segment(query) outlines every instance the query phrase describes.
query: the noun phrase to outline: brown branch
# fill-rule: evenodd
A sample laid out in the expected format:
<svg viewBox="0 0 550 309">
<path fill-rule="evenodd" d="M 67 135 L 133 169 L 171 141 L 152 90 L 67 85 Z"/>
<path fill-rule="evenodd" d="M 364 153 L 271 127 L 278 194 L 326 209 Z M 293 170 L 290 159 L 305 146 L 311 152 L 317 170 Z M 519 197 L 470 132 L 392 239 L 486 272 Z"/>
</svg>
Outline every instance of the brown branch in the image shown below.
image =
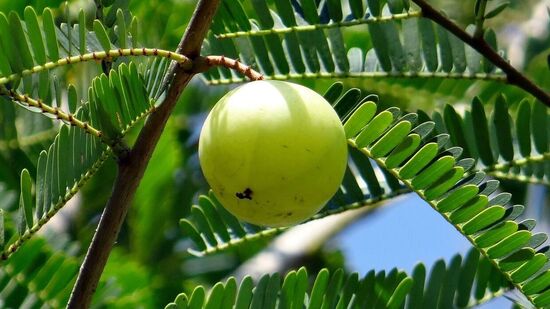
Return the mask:
<svg viewBox="0 0 550 309">
<path fill-rule="evenodd" d="M 473 48 L 499 68 L 506 74 L 508 83 L 517 86 L 530 93 L 544 104 L 550 107 L 550 95 L 543 90 L 515 68 L 506 60 L 502 57 L 481 37 L 477 38 L 470 35 L 455 23 L 438 11 L 424 0 L 411 0 L 421 8 L 422 12 L 422 16 L 432 20 L 452 33 L 464 42 Z"/>
<path fill-rule="evenodd" d="M 194 69 L 200 72 L 205 71 L 210 68 L 214 66 L 220 66 L 232 69 L 244 75 L 253 81 L 262 80 L 264 79 L 264 76 L 260 73 L 254 70 L 250 67 L 236 60 L 227 57 L 223 56 L 208 56 L 200 58 L 206 66 L 202 67 L 200 62 L 196 60 L 197 64 Z"/>
<path fill-rule="evenodd" d="M 118 161 L 118 173 L 113 188 L 111 196 L 105 208 L 81 268 L 70 298 L 67 308 L 88 308 L 95 290 L 108 258 L 110 252 L 115 241 L 152 154 L 170 115 L 182 91 L 195 73 L 187 71 L 181 67 L 173 65 L 169 73 L 174 78 L 168 79 L 170 83 L 166 98 L 162 103 L 149 117 L 144 127 L 141 131 L 133 148 L 126 158 Z M 220 1 L 216 0 L 200 0 L 176 52 L 193 59 L 199 55 L 201 46 Z"/>
</svg>

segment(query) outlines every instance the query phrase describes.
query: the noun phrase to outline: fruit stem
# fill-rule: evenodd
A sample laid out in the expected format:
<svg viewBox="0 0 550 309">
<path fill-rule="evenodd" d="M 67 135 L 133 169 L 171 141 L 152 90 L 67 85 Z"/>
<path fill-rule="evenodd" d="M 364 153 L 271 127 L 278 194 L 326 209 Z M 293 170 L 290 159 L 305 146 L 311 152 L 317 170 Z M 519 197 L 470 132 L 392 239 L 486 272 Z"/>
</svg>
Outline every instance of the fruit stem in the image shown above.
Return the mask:
<svg viewBox="0 0 550 309">
<path fill-rule="evenodd" d="M 250 66 L 248 66 L 234 59 L 228 58 L 224 56 L 219 56 L 209 55 L 211 56 L 201 57 L 195 60 L 193 64 L 193 70 L 196 72 L 203 72 L 215 66 L 219 66 L 234 70 L 244 75 L 253 81 L 262 80 L 264 79 L 264 76 L 260 73 L 256 71 Z"/>
</svg>

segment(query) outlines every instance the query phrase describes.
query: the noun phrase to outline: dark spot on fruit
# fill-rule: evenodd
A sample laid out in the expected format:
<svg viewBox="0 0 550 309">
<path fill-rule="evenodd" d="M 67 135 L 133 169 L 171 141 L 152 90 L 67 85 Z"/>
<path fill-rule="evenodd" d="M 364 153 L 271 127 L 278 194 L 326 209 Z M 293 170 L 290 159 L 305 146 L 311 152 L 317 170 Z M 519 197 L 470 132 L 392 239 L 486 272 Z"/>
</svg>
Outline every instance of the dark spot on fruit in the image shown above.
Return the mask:
<svg viewBox="0 0 550 309">
<path fill-rule="evenodd" d="M 292 212 L 287 212 L 286 215 L 288 217 L 290 217 L 292 214 Z"/>
<path fill-rule="evenodd" d="M 284 145 L 283 143 L 282 147 L 287 149 L 290 147 L 288 145 Z"/>
<path fill-rule="evenodd" d="M 242 192 L 238 192 L 235 194 L 237 198 L 241 199 L 245 199 L 252 200 L 252 195 L 253 191 L 249 188 L 247 188 Z"/>
</svg>

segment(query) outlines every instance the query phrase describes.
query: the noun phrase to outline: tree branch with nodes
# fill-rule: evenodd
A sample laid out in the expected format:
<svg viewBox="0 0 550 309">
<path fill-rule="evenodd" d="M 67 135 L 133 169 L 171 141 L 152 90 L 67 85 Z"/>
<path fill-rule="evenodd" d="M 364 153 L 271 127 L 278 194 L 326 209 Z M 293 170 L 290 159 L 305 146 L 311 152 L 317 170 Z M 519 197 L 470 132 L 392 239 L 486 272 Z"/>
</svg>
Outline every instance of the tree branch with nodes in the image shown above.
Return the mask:
<svg viewBox="0 0 550 309">
<path fill-rule="evenodd" d="M 470 46 L 490 61 L 504 72 L 507 78 L 507 82 L 520 88 L 531 94 L 546 106 L 550 107 L 550 95 L 545 91 L 524 75 L 515 68 L 486 42 L 482 36 L 471 35 L 443 14 L 436 9 L 425 0 L 411 0 L 421 8 L 422 16 L 435 22 L 452 33 L 464 42 Z"/>
</svg>

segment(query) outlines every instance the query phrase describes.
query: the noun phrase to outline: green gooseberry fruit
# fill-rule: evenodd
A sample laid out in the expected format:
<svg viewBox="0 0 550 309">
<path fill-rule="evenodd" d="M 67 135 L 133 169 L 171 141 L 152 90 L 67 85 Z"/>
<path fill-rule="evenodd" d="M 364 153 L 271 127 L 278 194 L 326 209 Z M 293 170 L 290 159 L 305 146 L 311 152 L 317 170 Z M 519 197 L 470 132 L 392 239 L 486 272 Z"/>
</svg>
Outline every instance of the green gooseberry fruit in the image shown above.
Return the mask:
<svg viewBox="0 0 550 309">
<path fill-rule="evenodd" d="M 317 213 L 335 193 L 340 186 L 347 164 L 347 144 L 343 127 L 337 114 L 328 102 L 320 95 L 304 86 L 282 81 L 257 81 L 247 83 L 226 94 L 214 107 L 206 119 L 201 132 L 199 146 L 199 157 L 203 173 L 217 198 L 227 210 L 241 220 L 258 225 L 277 227 L 292 225 L 303 221 Z"/>
</svg>

